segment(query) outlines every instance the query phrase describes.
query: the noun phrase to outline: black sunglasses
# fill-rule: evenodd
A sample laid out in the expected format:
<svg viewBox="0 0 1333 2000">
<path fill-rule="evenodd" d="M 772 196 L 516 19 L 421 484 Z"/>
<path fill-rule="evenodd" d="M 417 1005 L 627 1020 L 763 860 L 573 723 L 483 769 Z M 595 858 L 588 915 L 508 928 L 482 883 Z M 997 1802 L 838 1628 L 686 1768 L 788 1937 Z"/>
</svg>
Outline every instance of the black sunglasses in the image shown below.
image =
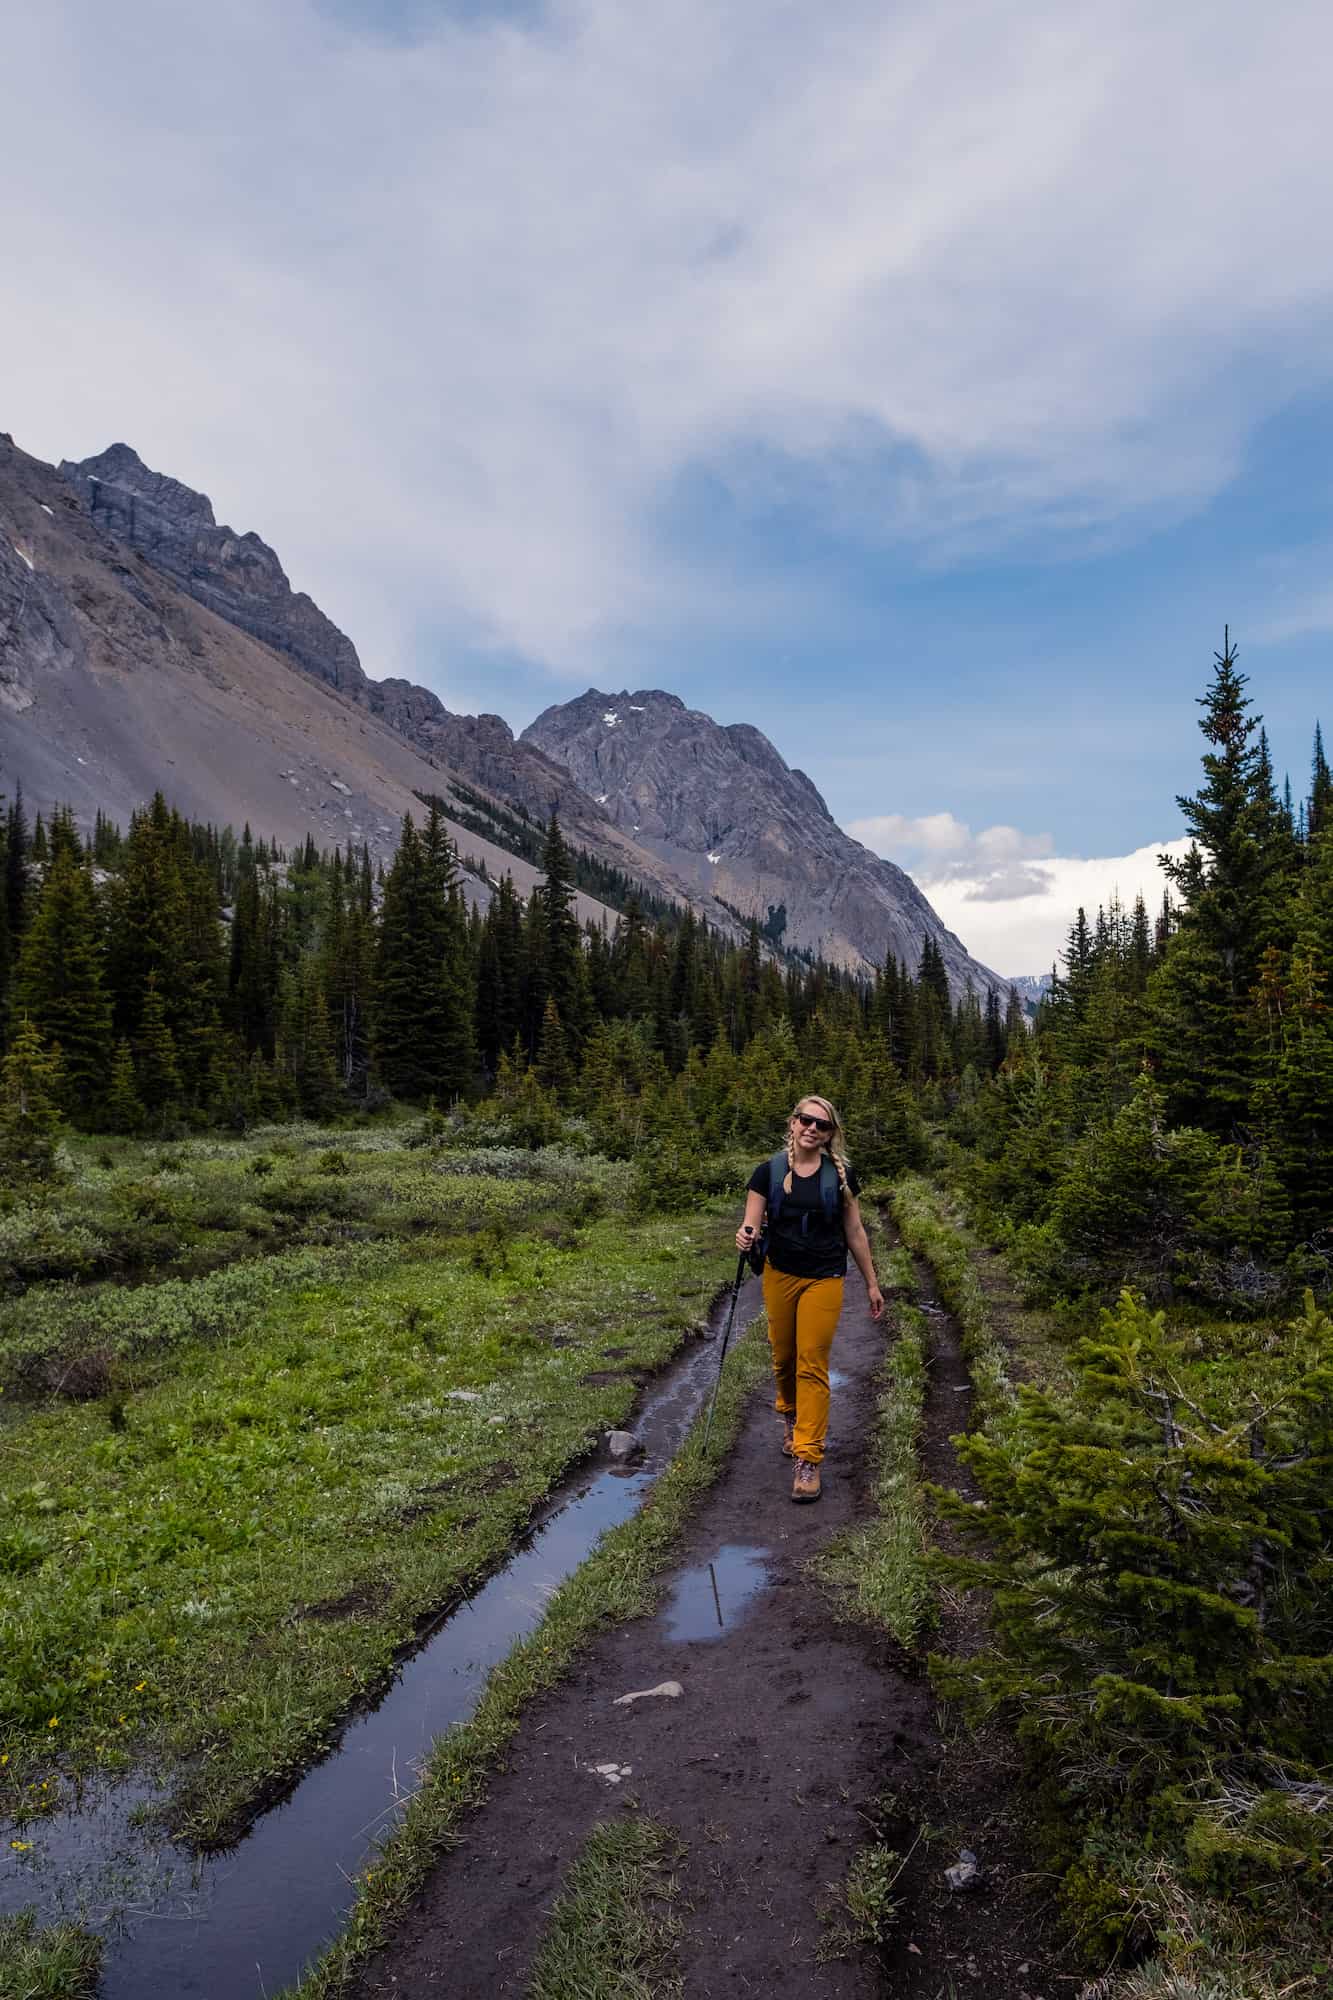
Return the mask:
<svg viewBox="0 0 1333 2000">
<path fill-rule="evenodd" d="M 805 1127 L 814 1129 L 822 1134 L 826 1134 L 832 1130 L 832 1121 L 820 1117 L 802 1112 L 797 1112 L 795 1116 L 798 1123 Z"/>
</svg>

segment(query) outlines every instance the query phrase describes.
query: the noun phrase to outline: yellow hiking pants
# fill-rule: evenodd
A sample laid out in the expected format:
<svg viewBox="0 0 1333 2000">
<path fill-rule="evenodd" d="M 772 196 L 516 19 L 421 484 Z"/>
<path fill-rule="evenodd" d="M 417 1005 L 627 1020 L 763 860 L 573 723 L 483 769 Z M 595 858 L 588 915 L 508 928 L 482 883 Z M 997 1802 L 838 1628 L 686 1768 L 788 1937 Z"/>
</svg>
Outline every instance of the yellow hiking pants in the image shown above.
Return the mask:
<svg viewBox="0 0 1333 2000">
<path fill-rule="evenodd" d="M 829 1355 L 843 1300 L 844 1279 L 793 1277 L 766 1264 L 763 1273 L 763 1288 L 776 1389 L 775 1408 L 782 1415 L 795 1417 L 794 1455 L 814 1465 L 822 1461 L 828 1422 L 829 1396 Z"/>
</svg>

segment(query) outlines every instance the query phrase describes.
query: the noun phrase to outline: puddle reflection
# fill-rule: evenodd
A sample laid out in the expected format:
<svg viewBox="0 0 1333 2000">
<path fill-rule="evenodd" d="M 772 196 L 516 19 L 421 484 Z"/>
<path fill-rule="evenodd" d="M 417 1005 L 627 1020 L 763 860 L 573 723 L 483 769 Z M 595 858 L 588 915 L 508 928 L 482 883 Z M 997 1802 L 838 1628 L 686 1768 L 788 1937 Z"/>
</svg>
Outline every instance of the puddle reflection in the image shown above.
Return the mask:
<svg viewBox="0 0 1333 2000">
<path fill-rule="evenodd" d="M 738 1545 L 724 1545 L 710 1561 L 683 1573 L 676 1584 L 664 1614 L 669 1639 L 690 1642 L 716 1640 L 741 1619 L 750 1602 L 768 1583 L 767 1563 L 770 1553 L 767 1549 Z"/>
</svg>

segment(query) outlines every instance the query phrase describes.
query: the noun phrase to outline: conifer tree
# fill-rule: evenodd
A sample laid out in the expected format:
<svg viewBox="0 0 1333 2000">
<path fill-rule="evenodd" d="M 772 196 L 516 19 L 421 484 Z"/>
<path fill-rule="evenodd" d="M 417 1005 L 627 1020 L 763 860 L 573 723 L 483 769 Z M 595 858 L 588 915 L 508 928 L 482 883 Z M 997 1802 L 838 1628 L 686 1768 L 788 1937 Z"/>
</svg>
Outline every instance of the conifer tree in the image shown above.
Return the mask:
<svg viewBox="0 0 1333 2000">
<path fill-rule="evenodd" d="M 338 1105 L 338 1085 L 334 1053 L 334 1040 L 317 963 L 311 954 L 303 961 L 284 1008 L 282 1063 L 292 1082 L 301 1115 L 315 1120 L 331 1118 Z"/>
<path fill-rule="evenodd" d="M 986 1653 L 939 1666 L 939 1681 L 978 1714 L 1009 1710 L 1047 1761 L 1079 1776 L 1073 1789 L 1094 1841 L 1104 1848 L 1109 1815 L 1131 1849 L 1137 1828 L 1171 1826 L 1196 1864 L 1220 1859 L 1231 1882 L 1243 1860 L 1247 1882 L 1306 1865 L 1294 1851 L 1262 1837 L 1248 1849 L 1240 1819 L 1235 1837 L 1219 1838 L 1210 1805 L 1265 1792 L 1282 1772 L 1317 1768 L 1326 1752 L 1327 1622 L 1328 1471 L 1333 1443 L 1333 1325 L 1307 1292 L 1305 1312 L 1287 1327 L 1284 1388 L 1238 1402 L 1228 1375 L 1216 1389 L 1194 1372 L 1195 1399 L 1181 1396 L 1192 1358 L 1167 1333 L 1163 1317 L 1127 1291 L 1075 1354 L 1077 1388 L 1069 1400 L 1020 1388 L 1016 1421 L 1001 1440 L 979 1432 L 960 1442 L 984 1504 L 936 1489 L 936 1503 L 978 1554 L 938 1560 L 951 1581 L 989 1586 L 995 1638 Z"/>
<path fill-rule="evenodd" d="M 612 955 L 616 986 L 616 1012 L 629 1019 L 642 1019 L 650 1010 L 649 976 L 646 939 L 646 928 L 638 897 L 631 895 L 616 926 Z"/>
<path fill-rule="evenodd" d="M 128 1041 L 123 1038 L 116 1044 L 103 1113 L 102 1122 L 109 1131 L 130 1136 L 143 1130 L 146 1122 L 145 1108 L 139 1095 L 132 1054 Z"/>
<path fill-rule="evenodd" d="M 20 1018 L 0 1072 L 0 1182 L 20 1188 L 52 1179 L 57 1171 L 57 1145 L 61 1129 L 60 1104 L 63 1090 L 59 1053 L 47 1047 L 33 1022 Z"/>
<path fill-rule="evenodd" d="M 179 1105 L 182 1087 L 175 1040 L 168 1023 L 164 999 L 155 973 L 150 973 L 145 984 L 138 1034 L 134 1045 L 135 1067 L 140 1097 L 152 1123 L 160 1127 L 168 1121 Z"/>
<path fill-rule="evenodd" d="M 540 1040 L 534 1066 L 535 1073 L 541 1084 L 560 1099 L 569 1092 L 572 1076 L 567 1044 L 554 996 L 549 994 L 545 1006 Z"/>
<path fill-rule="evenodd" d="M 450 1100 L 470 1087 L 473 1065 L 473 1005 L 464 927 L 452 898 L 452 852 L 436 807 L 423 836 L 418 835 L 410 815 L 405 817 L 400 843 L 385 885 L 376 965 L 375 1040 L 379 1068 L 389 1089 L 406 1098 Z"/>
<path fill-rule="evenodd" d="M 576 1060 L 581 1050 L 587 1020 L 586 979 L 579 924 L 576 916 L 572 860 L 562 836 L 556 814 L 552 811 L 543 848 L 543 882 L 538 892 L 545 915 L 544 936 L 545 961 L 542 993 L 543 1027 L 547 997 L 555 1001 L 570 1057 Z"/>
<path fill-rule="evenodd" d="M 476 1039 L 480 1057 L 487 1070 L 494 1074 L 501 1055 L 521 1031 L 523 1014 L 523 912 L 510 875 L 506 873 L 495 886 L 482 928 L 477 960 L 476 1009 Z"/>
<path fill-rule="evenodd" d="M 46 1040 L 60 1048 L 63 1104 L 66 1111 L 87 1116 L 105 1089 L 111 1050 L 111 1009 L 104 982 L 100 923 L 90 876 L 69 831 L 55 832 L 54 852 L 31 923 L 26 931 L 16 978 L 16 1006 Z M 63 829 L 58 816 L 54 828 Z"/>
<path fill-rule="evenodd" d="M 262 884 L 259 868 L 244 847 L 231 928 L 228 985 L 228 1019 L 247 1050 L 257 1050 L 271 1059 L 275 1044 L 279 964 L 277 899 L 272 887 Z"/>
<path fill-rule="evenodd" d="M 1328 826 L 1333 809 L 1333 778 L 1324 751 L 1320 724 L 1316 722 L 1313 746 L 1311 788 L 1306 814 L 1306 837 L 1311 840 Z"/>
<path fill-rule="evenodd" d="M 441 1096 L 461 1096 L 473 1086 L 477 1063 L 474 1016 L 475 976 L 466 908 L 457 874 L 456 857 L 438 806 L 432 804 L 423 841 L 429 884 L 440 911 L 440 953 L 436 976 L 436 1008 L 434 1032 Z"/>
<path fill-rule="evenodd" d="M 535 1053 L 549 989 L 548 978 L 547 914 L 545 897 L 535 890 L 527 899 L 523 915 L 522 958 L 522 1040 L 525 1053 L 529 1058 Z"/>
<path fill-rule="evenodd" d="M 1333 1223 L 1333 1013 L 1324 997 L 1328 985 L 1314 956 L 1298 947 L 1292 956 L 1289 1001 L 1282 1023 L 1276 1082 L 1278 1118 L 1277 1166 L 1292 1207 L 1293 1225 L 1302 1240 Z"/>
<path fill-rule="evenodd" d="M 1265 945 L 1282 940 L 1285 914 L 1278 891 L 1285 871 L 1285 853 L 1275 840 L 1273 800 L 1256 736 L 1258 728 L 1229 637 L 1215 660 L 1213 681 L 1203 698 L 1204 780 L 1198 793 L 1177 799 L 1195 844 L 1182 860 L 1165 859 L 1166 872 L 1182 899 L 1178 927 L 1153 983 L 1154 1047 L 1176 1117 L 1227 1132 L 1243 1119 L 1253 1081 L 1244 1030 L 1249 995 Z"/>
</svg>

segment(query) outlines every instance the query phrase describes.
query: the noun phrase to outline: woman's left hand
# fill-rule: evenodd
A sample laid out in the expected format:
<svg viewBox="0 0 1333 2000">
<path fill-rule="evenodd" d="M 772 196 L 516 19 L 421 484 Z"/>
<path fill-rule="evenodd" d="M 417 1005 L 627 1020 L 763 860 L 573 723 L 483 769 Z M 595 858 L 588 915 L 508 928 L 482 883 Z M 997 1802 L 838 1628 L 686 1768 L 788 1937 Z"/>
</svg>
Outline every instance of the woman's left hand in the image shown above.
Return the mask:
<svg viewBox="0 0 1333 2000">
<path fill-rule="evenodd" d="M 881 1291 L 877 1284 L 872 1283 L 867 1287 L 871 1315 L 873 1320 L 878 1321 L 883 1314 L 885 1302 Z"/>
</svg>

